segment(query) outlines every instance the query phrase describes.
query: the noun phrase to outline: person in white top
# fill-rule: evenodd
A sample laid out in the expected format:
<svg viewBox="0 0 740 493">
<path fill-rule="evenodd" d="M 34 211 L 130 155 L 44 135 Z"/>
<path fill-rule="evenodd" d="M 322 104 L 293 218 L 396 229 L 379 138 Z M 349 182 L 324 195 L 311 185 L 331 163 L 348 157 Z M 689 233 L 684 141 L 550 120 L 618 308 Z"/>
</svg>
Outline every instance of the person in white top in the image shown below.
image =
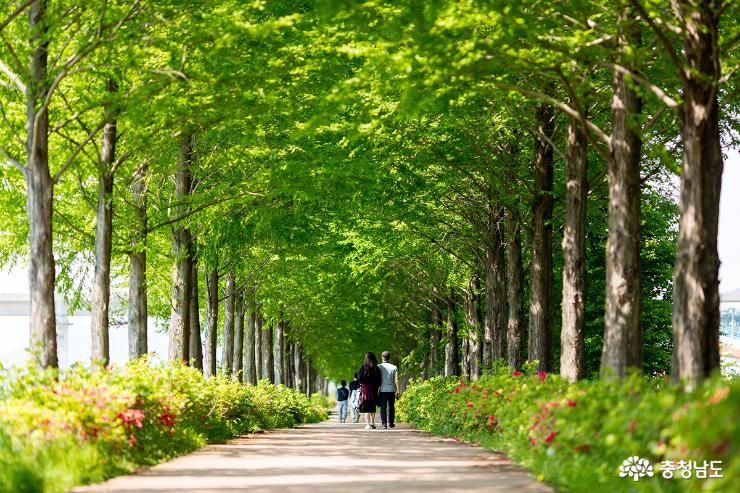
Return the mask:
<svg viewBox="0 0 740 493">
<path fill-rule="evenodd" d="M 381 373 L 381 384 L 379 389 L 381 412 L 382 429 L 394 428 L 395 410 L 395 400 L 399 395 L 400 389 L 398 375 L 398 368 L 394 365 L 390 363 L 390 354 L 387 350 L 382 353 L 382 362 L 378 367 Z"/>
</svg>

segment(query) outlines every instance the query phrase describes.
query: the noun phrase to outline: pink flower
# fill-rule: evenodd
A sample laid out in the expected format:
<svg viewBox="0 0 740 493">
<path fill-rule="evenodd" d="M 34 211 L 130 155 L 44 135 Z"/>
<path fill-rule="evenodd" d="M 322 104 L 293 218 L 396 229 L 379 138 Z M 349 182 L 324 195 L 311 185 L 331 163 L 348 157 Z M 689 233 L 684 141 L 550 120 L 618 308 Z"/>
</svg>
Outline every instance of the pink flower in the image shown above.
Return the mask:
<svg viewBox="0 0 740 493">
<path fill-rule="evenodd" d="M 556 433 L 551 431 L 545 439 L 545 442 L 549 444 L 550 443 L 553 441 L 556 435 Z"/>
<path fill-rule="evenodd" d="M 547 376 L 547 373 L 543 371 L 540 372 L 539 371 L 537 375 L 541 382 L 544 382 Z"/>
<path fill-rule="evenodd" d="M 493 425 L 494 424 L 496 419 L 494 415 L 489 415 L 488 417 L 489 425 Z"/>
<path fill-rule="evenodd" d="M 516 371 L 512 373 L 512 376 L 517 377 L 519 377 L 523 375 L 524 374 L 520 371 Z"/>
</svg>

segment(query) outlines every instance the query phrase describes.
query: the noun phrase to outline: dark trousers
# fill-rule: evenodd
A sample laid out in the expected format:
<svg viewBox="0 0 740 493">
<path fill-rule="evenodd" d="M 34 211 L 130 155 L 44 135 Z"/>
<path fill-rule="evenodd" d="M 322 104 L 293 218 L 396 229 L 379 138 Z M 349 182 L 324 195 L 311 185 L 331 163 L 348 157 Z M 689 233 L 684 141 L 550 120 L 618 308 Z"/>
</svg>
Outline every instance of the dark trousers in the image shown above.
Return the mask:
<svg viewBox="0 0 740 493">
<path fill-rule="evenodd" d="M 384 424 L 394 425 L 395 415 L 395 392 L 380 392 L 381 421 L 383 425 Z"/>
</svg>

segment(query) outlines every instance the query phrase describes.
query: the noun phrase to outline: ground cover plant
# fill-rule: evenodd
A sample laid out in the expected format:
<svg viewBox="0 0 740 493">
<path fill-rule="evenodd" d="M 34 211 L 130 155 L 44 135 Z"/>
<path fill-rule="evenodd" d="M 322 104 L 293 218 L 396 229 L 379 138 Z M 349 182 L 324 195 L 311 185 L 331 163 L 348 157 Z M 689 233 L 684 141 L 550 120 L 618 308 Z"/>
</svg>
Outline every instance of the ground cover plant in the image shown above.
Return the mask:
<svg viewBox="0 0 740 493">
<path fill-rule="evenodd" d="M 513 372 L 503 369 L 476 382 L 439 377 L 411 385 L 398 403 L 400 418 L 427 431 L 463 438 L 503 452 L 530 469 L 541 479 L 566 491 L 583 492 L 599 488 L 603 491 L 740 491 L 739 420 L 740 380 L 711 379 L 692 392 L 685 392 L 660 378 L 648 379 L 637 376 L 618 381 L 596 380 L 571 384 L 559 376 L 531 370 Z M 697 478 L 702 472 L 694 469 L 691 480 L 680 478 L 683 469 L 674 470 L 672 479 L 664 479 L 670 461 L 697 461 L 701 468 L 708 461 L 707 476 L 711 476 L 711 461 L 721 461 L 722 478 Z M 636 456 L 649 460 L 653 468 L 653 477 L 621 477 L 619 468 L 626 459 Z"/>
<path fill-rule="evenodd" d="M 219 376 L 207 379 L 195 368 L 173 362 L 163 364 L 153 363 L 146 356 L 121 367 L 74 367 L 60 375 L 33 367 L 3 370 L 0 382 L 0 491 L 35 492 L 65 491 L 74 485 L 94 482 L 194 450 L 208 443 L 222 442 L 234 436 L 271 428 L 292 427 L 305 422 L 314 422 L 326 419 L 328 411 L 322 400 L 309 398 L 300 392 L 264 381 L 255 386 L 243 384 L 229 377 Z"/>
</svg>

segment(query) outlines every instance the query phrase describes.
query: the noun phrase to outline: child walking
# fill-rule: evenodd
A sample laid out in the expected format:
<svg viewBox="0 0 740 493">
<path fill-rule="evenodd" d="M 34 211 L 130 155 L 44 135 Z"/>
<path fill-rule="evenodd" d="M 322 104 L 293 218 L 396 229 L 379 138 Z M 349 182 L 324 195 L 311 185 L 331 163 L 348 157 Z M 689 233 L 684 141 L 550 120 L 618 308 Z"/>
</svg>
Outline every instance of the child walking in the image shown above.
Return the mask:
<svg viewBox="0 0 740 493">
<path fill-rule="evenodd" d="M 349 395 L 349 391 L 346 387 L 346 381 L 342 379 L 341 385 L 337 390 L 337 397 L 338 405 L 339 419 L 340 423 L 345 423 L 347 416 L 347 408 Z"/>
</svg>

